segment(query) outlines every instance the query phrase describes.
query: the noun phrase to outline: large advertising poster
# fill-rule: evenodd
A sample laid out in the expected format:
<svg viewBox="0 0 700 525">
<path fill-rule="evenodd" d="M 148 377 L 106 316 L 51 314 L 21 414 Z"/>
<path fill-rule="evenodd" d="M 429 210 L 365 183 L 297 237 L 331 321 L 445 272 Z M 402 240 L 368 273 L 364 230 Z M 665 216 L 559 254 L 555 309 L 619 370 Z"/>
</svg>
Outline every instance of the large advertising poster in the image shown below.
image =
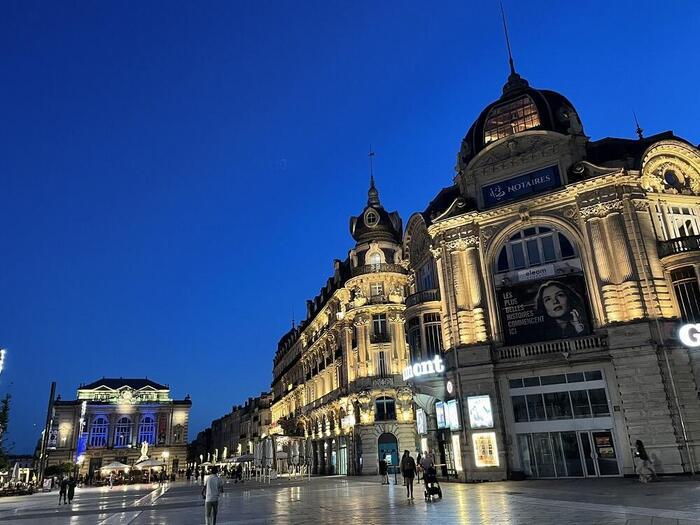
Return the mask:
<svg viewBox="0 0 700 525">
<path fill-rule="evenodd" d="M 497 292 L 501 321 L 506 345 L 532 342 L 574 337 L 591 334 L 590 318 L 584 278 L 579 275 L 570 275 L 498 288 Z"/>
</svg>

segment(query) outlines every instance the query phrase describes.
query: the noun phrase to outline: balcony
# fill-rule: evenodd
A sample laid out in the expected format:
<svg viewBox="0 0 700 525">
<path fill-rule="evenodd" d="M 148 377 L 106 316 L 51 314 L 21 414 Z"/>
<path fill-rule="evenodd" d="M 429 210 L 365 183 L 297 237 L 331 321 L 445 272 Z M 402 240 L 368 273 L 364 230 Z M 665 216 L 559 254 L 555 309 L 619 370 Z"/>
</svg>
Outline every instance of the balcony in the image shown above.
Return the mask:
<svg viewBox="0 0 700 525">
<path fill-rule="evenodd" d="M 700 251 L 700 235 L 683 237 L 662 241 L 657 241 L 659 257 L 662 258 L 672 255 L 689 252 Z"/>
<path fill-rule="evenodd" d="M 517 360 L 527 360 L 551 354 L 564 354 L 572 356 L 578 354 L 599 351 L 605 351 L 607 348 L 607 339 L 604 337 L 593 335 L 580 338 L 549 341 L 521 345 L 496 348 L 495 353 L 498 361 Z"/>
<path fill-rule="evenodd" d="M 393 273 L 408 274 L 407 270 L 401 265 L 390 263 L 383 263 L 379 264 L 364 265 L 352 268 L 351 273 L 353 277 L 367 274 L 387 272 L 388 273 Z"/>
<path fill-rule="evenodd" d="M 428 289 L 413 294 L 407 297 L 405 301 L 405 305 L 407 308 L 415 305 L 427 302 L 440 300 L 440 294 L 439 289 Z"/>
<path fill-rule="evenodd" d="M 384 343 L 388 343 L 391 341 L 391 337 L 389 333 L 387 332 L 380 332 L 378 333 L 372 333 L 370 336 L 370 342 L 373 344 Z"/>
</svg>

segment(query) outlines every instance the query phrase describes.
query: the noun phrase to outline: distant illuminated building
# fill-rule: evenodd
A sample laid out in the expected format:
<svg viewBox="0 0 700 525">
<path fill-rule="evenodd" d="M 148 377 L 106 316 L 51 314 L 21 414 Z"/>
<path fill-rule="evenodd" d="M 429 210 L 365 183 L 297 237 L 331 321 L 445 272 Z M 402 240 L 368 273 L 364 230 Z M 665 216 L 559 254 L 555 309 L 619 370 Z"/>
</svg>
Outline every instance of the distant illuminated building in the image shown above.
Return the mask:
<svg viewBox="0 0 700 525">
<path fill-rule="evenodd" d="M 57 399 L 54 404 L 54 414 L 48 440 L 48 465 L 70 462 L 79 464 L 80 474 L 92 475 L 103 466 L 116 461 L 132 466 L 140 459 L 142 443 L 148 442 L 148 456 L 152 459 L 165 462 L 168 473 L 177 472 L 186 467 L 189 412 L 192 404 L 189 396 L 182 400 L 171 399 L 169 387 L 147 379 L 104 378 L 78 388 L 76 400 Z"/>
</svg>

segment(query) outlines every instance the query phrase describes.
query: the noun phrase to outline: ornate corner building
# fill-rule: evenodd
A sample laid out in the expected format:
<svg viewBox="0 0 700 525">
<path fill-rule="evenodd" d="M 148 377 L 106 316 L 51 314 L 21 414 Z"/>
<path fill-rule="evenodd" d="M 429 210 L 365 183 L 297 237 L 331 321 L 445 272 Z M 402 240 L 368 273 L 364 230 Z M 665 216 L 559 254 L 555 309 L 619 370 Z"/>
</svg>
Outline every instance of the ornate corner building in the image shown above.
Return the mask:
<svg viewBox="0 0 700 525">
<path fill-rule="evenodd" d="M 700 355 L 677 340 L 681 322 L 700 323 L 700 150 L 671 132 L 635 139 L 588 139 L 573 104 L 556 92 L 533 88 L 513 70 L 500 98 L 484 109 L 461 142 L 453 184 L 441 190 L 425 211 L 412 215 L 404 233 L 398 215 L 384 211 L 372 180 L 367 207 L 349 224 L 356 244 L 308 308 L 306 321 L 282 337 L 274 361 L 272 432 L 294 446 L 286 456 L 311 466 L 314 473 L 375 473 L 378 459 L 405 449 L 433 452 L 444 474 L 464 481 L 513 477 L 592 477 L 634 474 L 634 442 L 642 439 L 660 473 L 693 472 L 700 465 Z"/>
<path fill-rule="evenodd" d="M 177 473 L 186 469 L 189 414 L 192 403 L 189 396 L 181 400 L 171 399 L 169 387 L 147 379 L 104 378 L 79 387 L 76 400 L 57 399 L 54 403 L 48 442 L 48 465 L 67 463 L 77 463 L 79 473 L 91 478 L 104 466 L 114 461 L 133 467 L 141 455 L 141 447 L 144 442 L 149 444 L 148 454 L 151 458 L 166 461 L 167 473 Z"/>
</svg>

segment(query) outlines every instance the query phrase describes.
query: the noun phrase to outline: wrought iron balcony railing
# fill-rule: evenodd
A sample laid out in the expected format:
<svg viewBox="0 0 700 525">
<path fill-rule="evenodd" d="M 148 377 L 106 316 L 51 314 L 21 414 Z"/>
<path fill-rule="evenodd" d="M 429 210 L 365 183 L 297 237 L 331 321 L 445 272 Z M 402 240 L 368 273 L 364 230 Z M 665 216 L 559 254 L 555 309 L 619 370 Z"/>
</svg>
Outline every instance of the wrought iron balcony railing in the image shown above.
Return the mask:
<svg viewBox="0 0 700 525">
<path fill-rule="evenodd" d="M 700 251 L 700 235 L 695 235 L 657 242 L 659 257 L 662 258 L 672 255 L 682 253 L 694 251 Z"/>
<path fill-rule="evenodd" d="M 407 297 L 405 301 L 405 306 L 408 307 L 427 302 L 432 301 L 440 301 L 440 294 L 439 289 L 428 289 L 413 294 Z"/>
</svg>

